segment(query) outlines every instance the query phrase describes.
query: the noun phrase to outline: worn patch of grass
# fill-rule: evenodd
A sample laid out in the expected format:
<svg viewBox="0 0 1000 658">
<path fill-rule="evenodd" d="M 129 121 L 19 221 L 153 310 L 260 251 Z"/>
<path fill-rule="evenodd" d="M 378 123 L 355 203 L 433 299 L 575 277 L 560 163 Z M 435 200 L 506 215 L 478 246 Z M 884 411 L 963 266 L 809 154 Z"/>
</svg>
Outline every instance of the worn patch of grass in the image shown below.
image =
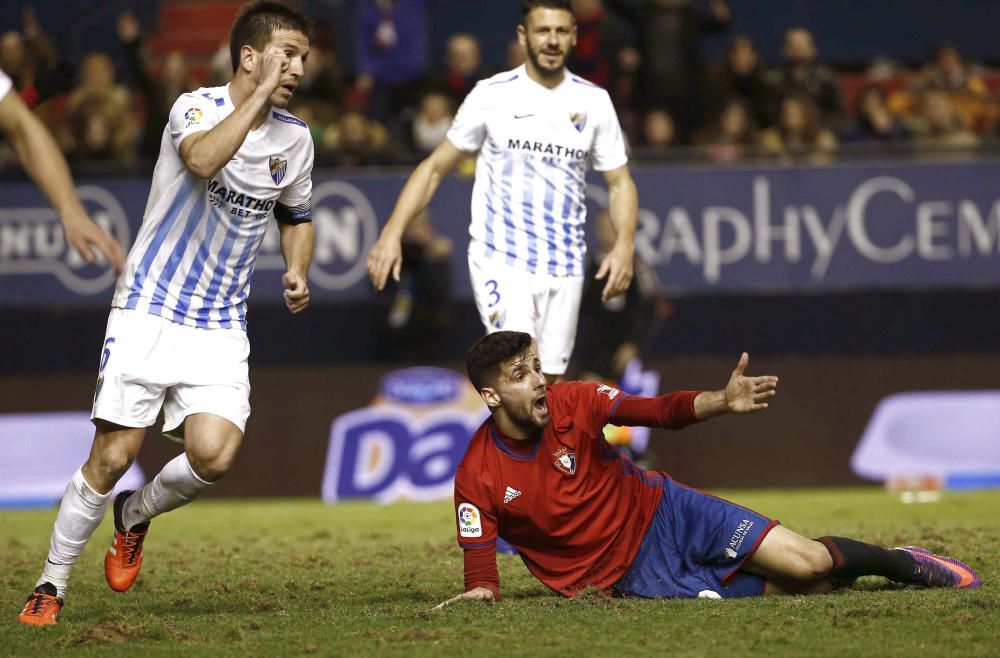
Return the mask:
<svg viewBox="0 0 1000 658">
<path fill-rule="evenodd" d="M 132 591 L 116 595 L 103 583 L 102 558 L 111 533 L 110 514 L 77 564 L 60 625 L 51 629 L 23 627 L 14 621 L 44 561 L 54 511 L 0 511 L 0 592 L 5 602 L 0 620 L 0 655 L 31 655 L 67 651 L 80 656 L 169 655 L 212 656 L 369 655 L 408 656 L 476 654 L 511 656 L 560 656 L 668 654 L 679 656 L 996 656 L 1000 625 L 997 549 L 1000 544 L 1000 491 L 945 495 L 940 504 L 908 505 L 877 489 L 721 492 L 727 497 L 783 521 L 785 525 L 808 536 L 832 533 L 890 545 L 914 543 L 961 558 L 979 569 L 985 586 L 974 592 L 914 590 L 864 578 L 850 591 L 827 596 L 731 600 L 643 601 L 584 596 L 569 601 L 552 595 L 526 572 L 518 558 L 499 557 L 504 600 L 492 606 L 468 602 L 435 613 L 432 606 L 462 590 L 462 558 L 455 542 L 452 506 L 448 503 L 376 505 L 356 503 L 328 507 L 313 500 L 202 501 L 155 520 L 145 550 L 143 573 Z"/>
</svg>

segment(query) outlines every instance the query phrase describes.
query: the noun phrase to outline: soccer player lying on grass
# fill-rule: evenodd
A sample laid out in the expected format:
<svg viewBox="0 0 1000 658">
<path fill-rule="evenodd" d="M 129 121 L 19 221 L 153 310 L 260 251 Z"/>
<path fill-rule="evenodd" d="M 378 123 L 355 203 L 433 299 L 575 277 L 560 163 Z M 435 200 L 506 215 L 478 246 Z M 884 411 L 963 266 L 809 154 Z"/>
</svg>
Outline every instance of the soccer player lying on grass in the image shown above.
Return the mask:
<svg viewBox="0 0 1000 658">
<path fill-rule="evenodd" d="M 546 387 L 534 341 L 527 333 L 502 331 L 484 336 L 468 351 L 468 375 L 492 413 L 475 434 L 457 471 L 455 486 L 458 540 L 464 550 L 465 592 L 438 606 L 464 599 L 495 601 L 500 595 L 494 545 L 499 535 L 515 547 L 531 573 L 556 593 L 571 596 L 588 587 L 621 596 L 722 598 L 776 594 L 824 593 L 864 575 L 880 575 L 897 582 L 928 587 L 975 588 L 981 584 L 978 575 L 967 565 L 916 547 L 889 549 L 835 536 L 808 539 L 753 511 L 677 483 L 663 473 L 640 470 L 603 440 L 602 428 L 608 423 L 677 429 L 727 413 L 750 413 L 765 409 L 776 392 L 777 376 L 745 376 L 749 358 L 744 352 L 724 389 L 710 392 L 680 391 L 653 398 L 639 398 L 599 383 L 569 382 Z"/>
</svg>

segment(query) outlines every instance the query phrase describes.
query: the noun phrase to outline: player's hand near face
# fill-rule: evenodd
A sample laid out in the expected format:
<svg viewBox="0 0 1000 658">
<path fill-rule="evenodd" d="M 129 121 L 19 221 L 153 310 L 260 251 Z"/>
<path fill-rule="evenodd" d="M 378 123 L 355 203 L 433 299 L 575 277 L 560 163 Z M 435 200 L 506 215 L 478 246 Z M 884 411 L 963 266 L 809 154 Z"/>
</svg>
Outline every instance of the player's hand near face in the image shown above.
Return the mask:
<svg viewBox="0 0 1000 658">
<path fill-rule="evenodd" d="M 290 64 L 290 59 L 281 47 L 277 46 L 271 46 L 261 57 L 259 64 L 259 71 L 258 88 L 265 92 L 269 95 L 277 89 L 280 83 L 282 75 L 288 68 Z"/>
<path fill-rule="evenodd" d="M 749 362 L 749 355 L 743 352 L 737 365 L 732 373 L 725 390 L 725 397 L 728 410 L 735 413 L 745 413 L 767 408 L 767 399 L 775 396 L 778 379 L 776 376 L 765 376 L 749 377 L 744 374 Z"/>
<path fill-rule="evenodd" d="M 383 290 L 390 274 L 397 283 L 400 279 L 402 260 L 401 240 L 384 231 L 371 250 L 367 259 L 366 267 L 368 275 L 375 290 L 379 291 Z"/>
<path fill-rule="evenodd" d="M 628 288 L 633 277 L 633 252 L 626 247 L 617 244 L 603 260 L 595 278 L 599 280 L 607 277 L 607 281 L 602 293 L 602 300 L 605 301 L 624 293 Z"/>
<path fill-rule="evenodd" d="M 87 263 L 94 263 L 96 257 L 94 252 L 95 248 L 115 269 L 116 274 L 121 274 L 124 266 L 124 253 L 122 247 L 114 238 L 95 223 L 81 210 L 80 212 L 66 213 L 61 219 L 64 229 L 67 242 L 78 251 Z"/>
<path fill-rule="evenodd" d="M 432 609 L 436 610 L 440 610 L 453 603 L 464 600 L 476 600 L 488 603 L 493 603 L 495 599 L 493 592 L 487 588 L 481 587 L 477 587 L 449 599 L 439 604 Z"/>
<path fill-rule="evenodd" d="M 310 300 L 310 294 L 305 277 L 297 272 L 288 271 L 282 276 L 282 282 L 284 289 L 283 295 L 287 307 L 294 315 L 306 309 Z"/>
</svg>

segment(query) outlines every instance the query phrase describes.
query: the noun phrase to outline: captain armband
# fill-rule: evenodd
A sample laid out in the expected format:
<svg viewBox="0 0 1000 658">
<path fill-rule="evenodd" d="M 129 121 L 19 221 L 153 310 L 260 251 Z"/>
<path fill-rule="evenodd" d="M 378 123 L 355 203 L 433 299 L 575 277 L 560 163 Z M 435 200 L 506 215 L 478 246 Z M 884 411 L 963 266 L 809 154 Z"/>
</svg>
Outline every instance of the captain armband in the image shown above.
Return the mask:
<svg viewBox="0 0 1000 658">
<path fill-rule="evenodd" d="M 291 225 L 295 225 L 312 221 L 311 206 L 311 201 L 307 201 L 303 203 L 295 206 L 287 206 L 279 202 L 274 205 L 274 214 L 277 221 L 282 224 Z"/>
</svg>

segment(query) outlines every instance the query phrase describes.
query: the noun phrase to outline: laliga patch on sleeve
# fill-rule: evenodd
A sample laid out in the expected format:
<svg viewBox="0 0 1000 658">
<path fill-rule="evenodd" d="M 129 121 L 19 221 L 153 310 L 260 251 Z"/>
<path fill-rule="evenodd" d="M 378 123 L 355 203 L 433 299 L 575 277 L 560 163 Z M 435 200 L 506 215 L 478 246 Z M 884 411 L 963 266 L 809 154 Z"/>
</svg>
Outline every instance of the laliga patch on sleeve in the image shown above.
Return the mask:
<svg viewBox="0 0 1000 658">
<path fill-rule="evenodd" d="M 477 507 L 469 503 L 463 503 L 458 506 L 458 512 L 457 510 L 459 532 L 461 537 L 482 537 L 482 532 L 481 515 Z"/>
<path fill-rule="evenodd" d="M 202 111 L 199 107 L 189 107 L 184 115 L 185 123 L 185 127 L 187 128 L 202 122 L 204 118 L 204 115 Z"/>
</svg>

